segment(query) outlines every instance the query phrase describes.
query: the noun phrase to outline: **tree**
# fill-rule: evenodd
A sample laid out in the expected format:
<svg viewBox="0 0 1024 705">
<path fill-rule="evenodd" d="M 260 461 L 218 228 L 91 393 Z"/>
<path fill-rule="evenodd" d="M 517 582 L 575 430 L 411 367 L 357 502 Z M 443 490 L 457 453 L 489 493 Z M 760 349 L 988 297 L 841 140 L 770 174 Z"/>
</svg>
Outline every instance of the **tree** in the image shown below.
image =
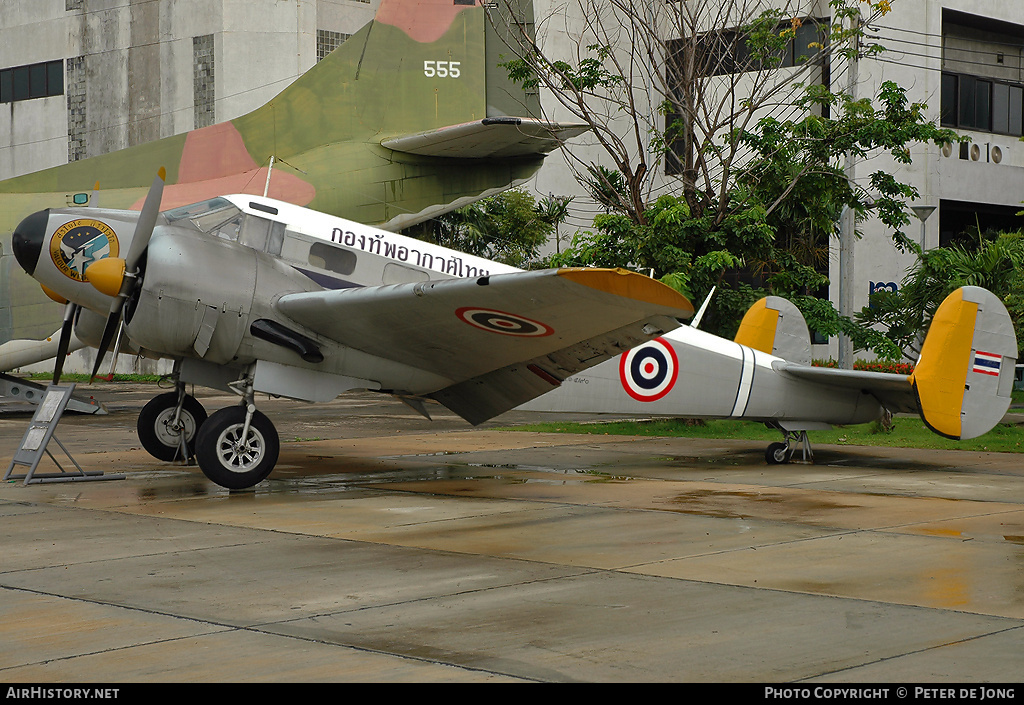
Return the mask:
<svg viewBox="0 0 1024 705">
<path fill-rule="evenodd" d="M 880 168 L 863 183 L 852 182 L 844 169 L 845 159 L 888 153 L 897 164 L 910 162 L 909 144 L 956 142 L 958 136 L 927 121 L 923 105 L 908 102 L 904 90 L 886 82 L 874 101 L 831 88 L 851 57 L 881 50 L 864 44 L 864 21 L 890 11 L 889 0 L 694 0 L 652 3 L 647 0 L 569 0 L 578 7 L 579 23 L 570 27 L 579 49 L 573 57 L 553 57 L 520 33 L 519 55 L 505 63 L 513 80 L 546 89 L 564 111 L 589 124 L 593 138 L 613 166 L 579 162 L 577 176 L 609 214 L 620 219 L 601 218 L 560 258 L 562 262 L 613 261 L 656 274 L 693 295 L 702 296 L 715 281 L 732 285 L 715 296 L 718 307 L 730 301 L 720 325 L 763 292 L 805 298 L 824 291 L 829 238 L 839 233 L 840 214 L 848 208 L 858 221 L 873 215 L 890 227 L 895 244 L 906 251 L 912 244 L 901 230 L 910 222 L 904 203 L 918 192 Z M 818 317 L 821 332 L 856 330 L 854 323 L 805 300 L 804 312 Z M 545 20 L 539 20 L 537 34 L 543 42 Z M 672 218 L 673 228 L 651 220 Z M 897 354 L 883 341 L 883 354 Z M 712 276 L 710 262 L 721 266 Z"/>
<path fill-rule="evenodd" d="M 787 0 L 783 2 L 764 0 L 692 0 L 660 3 L 647 0 L 567 0 L 575 9 L 537 20 L 536 42 L 524 31 L 510 33 L 518 42 L 517 55 L 504 63 L 513 79 L 531 87 L 543 87 L 563 109 L 590 126 L 592 135 L 621 176 L 621 188 L 608 187 L 619 194 L 616 208 L 641 224 L 646 205 L 665 192 L 681 195 L 695 215 L 712 207 L 720 219 L 730 207 L 726 196 L 746 158 L 744 145 L 732 139 L 735 134 L 751 131 L 764 114 L 792 113 L 791 104 L 805 86 L 824 84 L 823 67 L 849 49 L 847 42 L 864 35 L 858 12 L 865 7 L 871 17 L 888 11 L 888 0 Z M 562 20 L 577 49 L 573 57 L 552 57 L 541 47 L 546 25 Z M 578 163 L 581 180 L 589 180 L 592 163 Z M 518 5 L 518 0 L 499 0 L 506 5 Z M 875 51 L 875 47 L 858 47 L 860 52 Z M 666 165 L 672 180 L 662 178 Z"/>
<path fill-rule="evenodd" d="M 1024 232 L 999 234 L 993 239 L 979 239 L 977 247 L 968 247 L 961 244 L 937 248 L 920 253 L 915 265 L 895 292 L 885 291 L 872 294 L 869 305 L 856 316 L 860 325 L 881 327 L 887 336 L 901 351 L 904 358 L 916 362 L 923 338 L 920 332 L 927 329 L 936 310 L 949 293 L 962 286 L 979 286 L 990 290 L 1004 301 L 1013 321 L 1019 348 L 1024 342 Z"/>
<path fill-rule="evenodd" d="M 519 189 L 512 189 L 461 208 L 415 226 L 405 231 L 407 235 L 466 253 L 498 261 L 521 268 L 527 268 L 539 258 L 539 251 L 566 216 L 569 198 L 547 197 L 538 204 L 532 195 Z"/>
</svg>

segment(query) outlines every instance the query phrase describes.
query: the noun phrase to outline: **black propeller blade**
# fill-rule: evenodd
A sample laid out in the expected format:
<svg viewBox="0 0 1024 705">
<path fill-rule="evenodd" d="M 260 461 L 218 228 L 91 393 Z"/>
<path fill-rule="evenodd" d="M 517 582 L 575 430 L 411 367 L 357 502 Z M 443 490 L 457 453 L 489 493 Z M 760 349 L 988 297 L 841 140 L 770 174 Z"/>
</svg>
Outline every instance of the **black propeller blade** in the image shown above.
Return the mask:
<svg viewBox="0 0 1024 705">
<path fill-rule="evenodd" d="M 58 386 L 61 376 L 64 362 L 66 358 L 74 325 L 74 321 L 80 308 L 80 306 L 69 301 L 66 305 L 64 314 L 64 318 L 60 334 L 57 353 L 55 361 L 52 384 Z"/>
<path fill-rule="evenodd" d="M 107 319 L 96 360 L 90 378 L 90 382 L 96 377 L 106 352 L 112 341 L 121 323 L 121 313 L 127 298 L 138 284 L 139 263 L 147 248 L 159 213 L 166 173 L 161 167 L 148 193 L 139 217 L 126 257 L 124 258 L 119 291 L 115 297 Z M 111 257 L 99 262 L 106 262 L 109 266 Z"/>
</svg>

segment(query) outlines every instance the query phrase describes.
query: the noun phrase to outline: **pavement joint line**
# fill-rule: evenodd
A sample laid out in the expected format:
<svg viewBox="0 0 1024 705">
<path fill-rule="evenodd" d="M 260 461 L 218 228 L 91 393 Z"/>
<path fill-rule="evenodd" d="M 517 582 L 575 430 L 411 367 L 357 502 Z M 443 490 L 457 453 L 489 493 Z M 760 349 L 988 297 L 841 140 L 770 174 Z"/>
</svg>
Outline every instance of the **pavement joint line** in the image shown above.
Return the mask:
<svg viewBox="0 0 1024 705">
<path fill-rule="evenodd" d="M 678 557 L 661 559 L 654 561 L 619 566 L 612 568 L 600 568 L 589 566 L 573 566 L 574 571 L 571 575 L 555 576 L 499 586 L 491 586 L 455 593 L 451 595 L 468 594 L 512 587 L 523 584 L 530 584 L 603 573 L 650 577 L 662 580 L 679 581 L 700 584 L 725 585 L 739 589 L 760 590 L 768 590 L 784 594 L 805 594 L 825 598 L 846 599 L 862 602 L 888 604 L 884 601 L 845 596 L 822 594 L 776 588 L 754 587 L 735 583 L 668 576 L 651 576 L 631 571 L 648 566 L 748 551 L 754 551 L 782 546 L 863 534 L 881 533 L 879 529 L 871 528 L 835 531 L 821 536 L 796 538 L 770 543 Z M 382 541 L 372 541 L 347 537 L 339 537 L 302 533 L 257 527 L 239 527 L 228 524 L 221 524 L 204 520 L 203 524 L 210 524 L 251 531 L 325 540 L 422 551 L 436 554 L 465 555 L 465 551 L 409 546 Z M 82 565 L 129 560 L 173 554 L 200 553 L 204 551 L 253 545 L 248 542 L 183 549 L 177 549 L 165 552 L 123 556 L 71 564 L 62 563 L 58 565 Z M 427 601 L 438 599 L 438 595 L 382 605 L 377 605 L 316 615 L 323 616 L 361 610 L 372 610 L 380 607 Z M 547 561 L 511 556 L 490 556 L 493 560 L 530 563 L 544 565 L 561 565 Z M 632 511 L 665 511 L 640 508 L 618 507 L 594 507 L 599 510 Z M 987 614 L 944 608 L 935 608 L 916 605 L 908 605 L 922 609 L 940 609 L 945 612 L 968 614 Z M 126 514 L 130 516 L 194 523 L 186 519 L 154 517 L 150 515 Z M 58 597 L 62 597 L 55 594 L 3 585 L 0 588 L 19 590 Z M 43 567 L 8 571 L 10 574 L 54 568 L 57 564 Z M 88 600 L 84 601 L 147 612 L 151 611 L 114 604 Z M 279 622 L 268 622 L 260 624 L 288 623 L 294 621 L 300 621 L 305 618 L 288 618 Z M 153 611 L 153 613 L 185 619 L 191 618 Z M 552 501 L 548 503 L 571 507 L 578 505 Z M 108 511 L 104 509 L 96 509 L 76 507 L 67 509 L 83 509 L 87 511 Z M 933 536 L 925 536 L 924 538 L 948 539 L 951 537 Z M 1004 619 L 1015 619 L 1007 617 L 1000 617 Z"/>
<path fill-rule="evenodd" d="M 126 610 L 186 621 L 217 628 L 205 632 L 164 639 L 139 642 L 117 647 L 0 667 L 0 672 L 93 656 L 195 639 L 202 639 L 212 636 L 236 633 L 247 633 L 327 646 L 411 661 L 444 666 L 463 671 L 483 673 L 529 681 L 544 682 L 539 679 L 487 669 L 406 654 L 375 649 L 359 645 L 300 636 L 266 629 L 263 625 L 284 624 L 294 620 L 287 620 L 256 625 L 236 625 L 222 624 L 212 621 L 114 603 L 63 596 L 29 589 L 0 586 L 0 589 L 12 589 L 29 593 L 118 609 Z M 306 617 L 329 616 L 334 613 Z"/>
<path fill-rule="evenodd" d="M 618 566 L 613 568 L 601 568 L 589 566 L 572 566 L 574 573 L 567 575 L 549 577 L 498 586 L 491 586 L 454 593 L 445 596 L 476 593 L 522 585 L 580 577 L 593 574 L 618 574 L 631 577 L 639 576 L 665 580 L 714 585 L 723 585 L 746 590 L 767 590 L 783 594 L 794 594 L 811 595 L 817 597 L 850 600 L 867 603 L 890 604 L 885 601 L 838 595 L 832 595 L 779 588 L 759 587 L 719 581 L 669 576 L 652 576 L 631 571 L 648 566 L 688 560 L 697 558 L 773 548 L 782 546 L 863 534 L 884 533 L 882 529 L 868 528 L 836 531 L 820 536 L 795 538 L 776 542 L 678 557 L 661 559 L 654 561 Z M 227 524 L 205 521 L 201 523 L 259 532 L 266 532 L 283 535 L 395 548 L 423 551 L 436 554 L 465 555 L 465 551 L 409 546 L 381 541 L 292 532 L 258 527 L 239 527 Z M 157 557 L 173 553 L 199 553 L 204 551 L 252 545 L 248 542 L 175 550 L 159 553 L 142 554 L 68 564 L 62 563 L 58 565 L 83 565 L 150 557 Z M 425 602 L 439 598 L 439 596 L 431 596 L 383 605 L 377 605 L 316 615 L 321 616 L 366 610 L 372 610 L 380 607 Z M 915 605 L 905 605 L 914 608 L 932 610 L 937 609 L 947 613 L 977 615 L 1020 621 L 1016 618 L 998 616 L 986 613 Z M 489 558 L 500 561 L 510 561 L 546 565 L 562 565 L 557 563 L 514 556 L 489 556 Z M 98 601 L 82 600 L 83 601 L 130 609 L 184 619 L 194 619 L 187 617 Z M 593 507 L 598 510 L 637 511 L 665 511 L 640 508 L 604 507 Z M 55 594 L 4 585 L 0 585 L 1 589 L 12 589 L 58 597 L 63 597 Z M 187 519 L 167 518 L 125 513 L 129 516 L 194 523 Z M 56 565 L 6 572 L 10 574 L 54 568 Z M 285 619 L 278 622 L 270 622 L 260 623 L 265 625 L 298 621 L 309 617 Z M 103 509 L 96 509 L 77 507 L 70 507 L 67 509 L 83 509 L 87 511 L 108 511 Z M 568 507 L 575 507 L 579 505 L 556 502 L 547 502 Z M 943 536 L 922 536 L 926 539 L 950 539 Z M 224 625 L 232 628 L 238 625 Z M 206 620 L 194 620 L 206 623 Z"/>
<path fill-rule="evenodd" d="M 210 631 L 170 638 L 147 641 L 106 649 L 58 657 L 41 661 L 17 664 L 0 668 L 0 672 L 36 665 L 56 662 L 150 646 L 237 632 L 263 635 L 308 643 L 313 643 L 406 660 L 443 666 L 471 672 L 477 672 L 531 681 L 542 682 L 538 679 L 445 661 L 367 647 L 355 644 L 301 636 L 272 630 L 272 626 L 290 624 L 307 620 L 429 602 L 496 590 L 505 590 L 527 585 L 572 579 L 606 571 L 581 569 L 578 573 L 519 581 L 437 595 L 418 597 L 412 599 L 313 614 L 273 621 L 242 625 L 222 623 L 217 621 L 100 600 L 62 595 L 37 589 L 0 585 L 0 590 L 8 590 L 81 603 L 180 620 L 210 627 Z"/>
<path fill-rule="evenodd" d="M 902 653 L 878 658 L 858 665 L 852 665 L 796 679 L 792 682 L 807 682 L 813 679 L 854 671 L 870 666 L 900 659 L 919 654 L 931 653 L 936 651 L 1018 630 L 1024 630 L 1023 624 L 968 637 L 945 643 L 918 649 L 909 650 Z M 893 687 L 899 683 L 893 683 Z"/>
</svg>

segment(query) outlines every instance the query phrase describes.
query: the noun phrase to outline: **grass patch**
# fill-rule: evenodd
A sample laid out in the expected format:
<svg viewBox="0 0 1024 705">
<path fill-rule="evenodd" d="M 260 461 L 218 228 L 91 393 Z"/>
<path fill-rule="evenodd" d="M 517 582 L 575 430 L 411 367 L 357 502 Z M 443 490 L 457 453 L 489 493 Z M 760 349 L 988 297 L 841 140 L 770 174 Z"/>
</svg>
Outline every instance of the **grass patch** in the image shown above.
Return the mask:
<svg viewBox="0 0 1024 705">
<path fill-rule="evenodd" d="M 154 383 L 159 381 L 163 377 L 160 375 L 123 374 L 114 374 L 112 382 L 143 383 Z M 82 373 L 63 373 L 61 376 L 61 382 L 73 382 L 77 384 L 82 383 L 87 384 L 90 380 L 90 375 Z M 51 381 L 53 377 L 52 373 L 31 373 L 25 376 L 27 379 L 42 382 L 47 382 Z M 105 378 L 101 381 L 106 382 Z"/>
<path fill-rule="evenodd" d="M 1005 452 L 1024 452 L 1024 430 L 1013 424 L 1000 424 L 980 438 L 963 441 L 956 441 L 944 438 L 928 430 L 920 419 L 911 417 L 894 418 L 892 429 L 886 432 L 876 423 L 839 427 L 829 430 L 807 432 L 812 445 L 844 445 Z M 779 431 L 752 422 L 727 419 L 706 421 L 703 426 L 686 419 L 658 419 L 599 423 L 546 423 L 517 426 L 509 430 L 607 435 L 657 436 L 747 440 L 769 443 L 782 440 Z"/>
</svg>

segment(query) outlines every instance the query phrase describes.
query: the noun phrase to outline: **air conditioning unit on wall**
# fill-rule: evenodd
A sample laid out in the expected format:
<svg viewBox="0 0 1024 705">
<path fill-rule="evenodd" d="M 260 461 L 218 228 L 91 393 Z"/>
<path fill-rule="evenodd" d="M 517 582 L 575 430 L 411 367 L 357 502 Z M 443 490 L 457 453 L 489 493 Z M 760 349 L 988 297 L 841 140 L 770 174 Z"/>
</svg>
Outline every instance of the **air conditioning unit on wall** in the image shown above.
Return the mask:
<svg viewBox="0 0 1024 705">
<path fill-rule="evenodd" d="M 960 160 L 982 161 L 998 164 L 1002 162 L 1003 158 L 1003 150 L 1000 146 L 989 143 L 980 144 L 978 143 L 960 143 L 959 148 L 959 156 Z M 951 157 L 955 147 L 950 143 L 944 143 L 941 148 L 941 152 L 944 157 Z"/>
</svg>

